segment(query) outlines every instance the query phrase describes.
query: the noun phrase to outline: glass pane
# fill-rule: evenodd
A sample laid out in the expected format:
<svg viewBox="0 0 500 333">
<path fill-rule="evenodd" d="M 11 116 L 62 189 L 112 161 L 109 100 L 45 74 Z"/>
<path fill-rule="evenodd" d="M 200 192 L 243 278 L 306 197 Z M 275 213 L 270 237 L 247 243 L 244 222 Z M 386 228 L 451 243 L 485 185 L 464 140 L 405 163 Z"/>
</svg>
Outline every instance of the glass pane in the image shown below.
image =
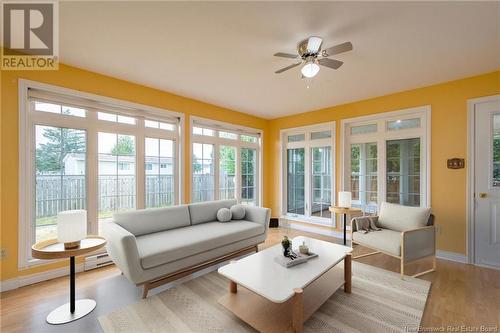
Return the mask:
<svg viewBox="0 0 500 333">
<path fill-rule="evenodd" d="M 160 122 L 159 124 L 159 128 L 165 130 L 171 131 L 175 130 L 175 125 L 168 123 Z"/>
<path fill-rule="evenodd" d="M 57 104 L 48 103 L 42 102 L 35 102 L 35 107 L 33 108 L 37 111 L 53 113 L 57 113 L 60 114 L 61 112 L 61 106 Z"/>
<path fill-rule="evenodd" d="M 412 128 L 419 128 L 420 126 L 420 118 L 416 118 L 412 119 L 408 119 L 400 120 L 388 121 L 387 123 L 387 127 L 389 131 L 396 130 Z"/>
<path fill-rule="evenodd" d="M 350 129 L 351 136 L 352 135 L 361 134 L 372 133 L 377 132 L 377 124 L 367 124 L 369 125 L 352 126 Z"/>
<path fill-rule="evenodd" d="M 145 172 L 146 176 L 145 181 L 145 204 L 146 208 L 153 207 L 163 207 L 175 204 L 175 198 L 174 159 L 174 141 L 154 138 L 145 138 Z"/>
<path fill-rule="evenodd" d="M 377 143 L 363 143 L 361 144 L 351 144 L 351 169 L 350 182 L 352 194 L 353 205 L 364 208 L 369 205 L 373 206 L 377 206 L 377 197 L 378 193 L 377 188 L 377 183 L 378 179 L 377 174 L 378 170 L 377 159 Z"/>
<path fill-rule="evenodd" d="M 256 143 L 257 141 L 257 137 L 246 135 L 240 135 L 241 142 L 242 141 L 252 143 Z"/>
<path fill-rule="evenodd" d="M 106 113 L 102 112 L 98 112 L 98 119 L 101 120 L 115 122 L 117 121 L 117 116 L 114 114 Z"/>
<path fill-rule="evenodd" d="M 220 146 L 219 157 L 219 199 L 230 199 L 235 198 L 235 186 L 236 164 L 236 148 L 227 146 Z"/>
<path fill-rule="evenodd" d="M 305 161 L 305 153 L 304 148 L 300 148 L 296 149 L 288 149 L 287 152 L 287 212 L 296 214 L 305 215 L 305 175 L 304 171 Z"/>
<path fill-rule="evenodd" d="M 386 142 L 387 158 L 386 157 L 387 169 L 387 181 L 386 185 L 387 191 L 387 196 L 386 201 L 409 206 L 420 206 L 420 138 L 413 138 L 411 139 L 391 140 Z"/>
<path fill-rule="evenodd" d="M 214 145 L 208 144 L 193 143 L 193 175 L 192 201 L 196 202 L 214 200 L 215 179 L 214 168 L 214 157 L 213 155 Z"/>
<path fill-rule="evenodd" d="M 136 121 L 135 118 L 131 117 L 118 115 L 117 118 L 117 122 L 125 124 L 135 124 Z"/>
<path fill-rule="evenodd" d="M 328 131 L 312 132 L 311 135 L 311 139 L 314 140 L 319 139 L 330 138 L 332 133 L 331 132 L 329 129 Z"/>
<path fill-rule="evenodd" d="M 84 117 L 86 116 L 86 112 L 85 109 L 67 106 L 62 106 L 62 114 L 75 116 L 80 117 Z"/>
<path fill-rule="evenodd" d="M 99 229 L 103 223 L 111 218 L 114 211 L 135 209 L 136 195 L 135 156 L 135 137 L 131 135 L 125 135 L 114 133 L 110 133 L 98 132 L 98 201 Z"/>
<path fill-rule="evenodd" d="M 237 134 L 229 132 L 219 131 L 219 136 L 220 138 L 224 138 L 234 140 L 236 140 L 238 136 L 237 135 Z"/>
<path fill-rule="evenodd" d="M 332 164 L 331 147 L 316 147 L 311 149 L 312 163 L 312 177 L 311 190 L 312 196 L 311 215 L 316 217 L 331 218 L 331 214 L 329 208 L 332 202 L 331 192 L 332 174 L 331 176 Z"/>
<path fill-rule="evenodd" d="M 500 114 L 494 114 L 493 117 L 493 144 L 492 148 L 493 150 L 492 155 L 493 159 L 492 161 L 493 165 L 492 186 L 496 187 L 500 187 Z"/>
<path fill-rule="evenodd" d="M 159 123 L 157 121 L 145 120 L 144 121 L 144 125 L 145 127 L 154 128 L 159 128 Z"/>
<path fill-rule="evenodd" d="M 36 125 L 35 130 L 35 211 L 33 225 L 35 229 L 35 242 L 41 241 L 57 237 L 56 225 L 58 212 L 67 210 L 86 209 L 86 134 L 84 130 Z"/>
<path fill-rule="evenodd" d="M 241 148 L 241 184 L 242 188 L 241 197 L 242 204 L 257 205 L 257 198 L 255 195 L 255 189 L 256 185 L 255 182 L 257 175 L 257 163 L 256 161 L 257 153 L 255 149 L 245 148 Z"/>
<path fill-rule="evenodd" d="M 295 134 L 297 135 L 292 135 L 288 136 L 288 142 L 297 142 L 304 141 L 305 139 L 305 134 Z"/>
</svg>

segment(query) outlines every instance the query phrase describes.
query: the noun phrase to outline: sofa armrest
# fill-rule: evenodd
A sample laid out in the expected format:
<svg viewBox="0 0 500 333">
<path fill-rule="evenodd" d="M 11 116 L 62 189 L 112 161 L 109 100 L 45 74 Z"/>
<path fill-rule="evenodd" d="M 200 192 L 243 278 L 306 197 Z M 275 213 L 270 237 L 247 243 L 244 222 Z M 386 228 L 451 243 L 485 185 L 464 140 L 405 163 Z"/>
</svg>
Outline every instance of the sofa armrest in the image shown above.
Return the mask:
<svg viewBox="0 0 500 333">
<path fill-rule="evenodd" d="M 265 228 L 266 234 L 268 229 L 270 220 L 271 211 L 269 208 L 250 206 L 245 206 L 245 219 L 249 221 L 257 223 L 263 225 Z"/>
<path fill-rule="evenodd" d="M 108 254 L 114 262 L 120 269 L 128 279 L 135 283 L 142 272 L 142 269 L 140 265 L 140 259 L 135 236 L 131 233 L 119 225 L 113 222 L 108 222 L 103 224 L 102 232 L 107 241 L 107 245 L 106 246 Z"/>
<path fill-rule="evenodd" d="M 402 256 L 405 261 L 410 261 L 436 254 L 436 229 L 433 225 L 419 228 L 405 231 L 402 232 L 401 240 L 402 244 Z"/>
</svg>

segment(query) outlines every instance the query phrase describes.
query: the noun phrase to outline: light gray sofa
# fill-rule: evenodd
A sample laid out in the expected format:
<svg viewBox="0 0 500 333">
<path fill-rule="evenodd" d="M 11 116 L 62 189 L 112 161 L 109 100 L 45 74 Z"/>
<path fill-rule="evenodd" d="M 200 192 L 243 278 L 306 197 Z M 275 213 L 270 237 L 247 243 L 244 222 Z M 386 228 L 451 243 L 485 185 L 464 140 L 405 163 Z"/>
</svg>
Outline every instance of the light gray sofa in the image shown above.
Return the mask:
<svg viewBox="0 0 500 333">
<path fill-rule="evenodd" d="M 212 265 L 251 252 L 258 251 L 257 245 L 265 241 L 270 217 L 270 209 L 261 207 L 243 206 L 245 210 L 245 219 L 217 222 L 217 211 L 221 208 L 228 208 L 237 204 L 236 200 L 220 200 L 172 207 L 148 209 L 116 213 L 111 221 L 103 225 L 103 234 L 107 241 L 108 254 L 129 280 L 137 285 L 144 285 L 143 298 L 147 297 L 148 290 Z"/>
<path fill-rule="evenodd" d="M 375 231 L 365 232 L 356 228 L 356 220 L 364 217 L 356 217 L 351 220 L 352 240 L 353 247 L 357 244 L 376 250 L 375 252 L 354 256 L 353 259 L 359 258 L 379 253 L 383 253 L 400 259 L 400 272 L 402 279 L 404 276 L 405 264 L 420 259 L 427 257 L 433 257 L 433 265 L 431 269 L 413 275 L 413 277 L 417 277 L 435 270 L 436 264 L 435 256 L 436 252 L 436 232 L 434 224 L 434 216 L 430 213 L 430 208 L 405 206 L 384 202 L 382 202 L 377 220 L 376 225 L 381 230 Z"/>
</svg>

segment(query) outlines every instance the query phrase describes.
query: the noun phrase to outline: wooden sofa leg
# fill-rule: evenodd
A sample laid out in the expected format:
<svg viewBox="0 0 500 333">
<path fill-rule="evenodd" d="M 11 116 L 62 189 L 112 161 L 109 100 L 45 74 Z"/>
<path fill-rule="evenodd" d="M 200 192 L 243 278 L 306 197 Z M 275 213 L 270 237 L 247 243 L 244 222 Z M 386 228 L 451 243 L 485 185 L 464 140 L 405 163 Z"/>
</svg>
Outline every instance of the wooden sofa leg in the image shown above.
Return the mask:
<svg viewBox="0 0 500 333">
<path fill-rule="evenodd" d="M 401 258 L 400 271 L 401 279 L 404 279 L 404 260 L 405 259 Z"/>
<path fill-rule="evenodd" d="M 142 297 L 144 299 L 146 299 L 148 294 L 149 288 L 149 283 L 145 283 L 143 288 L 143 292 Z"/>
<path fill-rule="evenodd" d="M 258 245 L 255 245 L 255 252 L 258 253 L 259 251 Z"/>
</svg>

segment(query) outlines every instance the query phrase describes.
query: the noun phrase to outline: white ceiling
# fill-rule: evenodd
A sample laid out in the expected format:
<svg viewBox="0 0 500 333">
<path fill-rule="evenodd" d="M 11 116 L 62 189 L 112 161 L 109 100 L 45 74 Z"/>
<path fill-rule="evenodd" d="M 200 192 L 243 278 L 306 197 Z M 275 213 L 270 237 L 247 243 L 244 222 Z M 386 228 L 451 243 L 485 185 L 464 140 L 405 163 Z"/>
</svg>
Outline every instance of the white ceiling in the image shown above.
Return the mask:
<svg viewBox="0 0 500 333">
<path fill-rule="evenodd" d="M 64 63 L 266 118 L 273 118 L 382 95 L 500 69 L 500 2 L 479 3 L 451 2 L 390 3 L 368 2 L 206 2 L 202 3 L 184 2 L 60 2 L 60 58 Z M 295 52 L 296 42 L 311 35 L 321 36 L 324 40 L 324 48 L 350 40 L 354 46 L 353 51 L 334 57 L 345 62 L 338 71 L 322 68 L 309 89 L 300 77 L 300 67 L 279 75 L 273 74 L 275 70 L 290 64 L 294 60 L 272 57 L 276 51 Z"/>
</svg>

